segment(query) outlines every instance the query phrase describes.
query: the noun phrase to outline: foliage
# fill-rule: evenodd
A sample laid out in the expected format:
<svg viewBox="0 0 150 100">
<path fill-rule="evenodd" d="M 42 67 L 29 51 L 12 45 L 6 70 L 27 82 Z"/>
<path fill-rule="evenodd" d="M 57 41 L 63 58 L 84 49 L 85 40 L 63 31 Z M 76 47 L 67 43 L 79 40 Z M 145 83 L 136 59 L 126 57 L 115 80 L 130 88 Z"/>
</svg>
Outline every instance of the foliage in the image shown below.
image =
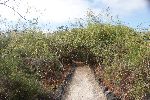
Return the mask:
<svg viewBox="0 0 150 100">
<path fill-rule="evenodd" d="M 64 74 L 65 68 L 62 64 L 67 64 L 72 63 L 73 60 L 78 61 L 83 61 L 91 65 L 100 63 L 103 67 L 103 81 L 105 81 L 106 85 L 113 86 L 114 91 L 119 87 L 119 91 L 122 98 L 129 99 L 140 100 L 143 95 L 150 93 L 150 68 L 149 70 L 150 62 L 150 50 L 148 42 L 144 40 L 150 35 L 144 35 L 140 33 L 129 27 L 119 24 L 115 25 L 98 22 L 95 18 L 94 21 L 88 21 L 86 27 L 81 27 L 63 30 L 58 30 L 46 37 L 44 33 L 34 30 L 27 30 L 23 32 L 18 33 L 13 31 L 10 36 L 5 36 L 0 38 L 0 73 L 2 84 L 0 84 L 0 94 L 9 94 L 6 96 L 10 99 L 13 98 L 18 99 L 27 97 L 27 100 L 39 94 L 41 89 L 47 92 L 47 90 L 42 87 L 47 86 L 51 90 L 58 86 L 62 83 Z M 9 84 L 4 84 L 6 82 Z"/>
</svg>

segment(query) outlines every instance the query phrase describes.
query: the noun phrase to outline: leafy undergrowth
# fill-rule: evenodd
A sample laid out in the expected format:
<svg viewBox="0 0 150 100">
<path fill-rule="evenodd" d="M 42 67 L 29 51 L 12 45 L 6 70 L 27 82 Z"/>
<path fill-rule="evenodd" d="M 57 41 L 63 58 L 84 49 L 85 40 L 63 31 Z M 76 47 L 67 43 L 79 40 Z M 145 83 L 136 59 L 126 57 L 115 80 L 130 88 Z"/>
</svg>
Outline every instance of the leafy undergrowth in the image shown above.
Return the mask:
<svg viewBox="0 0 150 100">
<path fill-rule="evenodd" d="M 64 80 L 66 75 L 69 71 L 70 67 L 65 65 L 71 64 L 73 60 L 76 61 L 81 61 L 89 64 L 93 66 L 93 69 L 97 70 L 96 72 L 98 73 L 96 77 L 101 78 L 106 85 L 123 99 L 128 100 L 142 100 L 143 96 L 150 93 L 150 51 L 149 42 L 146 40 L 150 38 L 148 32 L 144 33 L 138 32 L 131 28 L 120 24 L 115 25 L 102 23 L 94 21 L 88 22 L 87 26 L 69 29 L 61 29 L 56 31 L 52 33 L 47 36 L 42 32 L 35 30 L 28 30 L 20 32 L 12 32 L 0 37 L 0 82 L 0 95 L 9 99 L 20 99 L 29 100 L 34 98 L 38 98 L 39 96 L 46 97 L 48 92 L 53 92 Z M 99 65 L 101 66 L 99 70 L 94 66 Z"/>
<path fill-rule="evenodd" d="M 32 33 L 27 33 L 26 34 L 22 33 L 9 36 L 10 37 L 1 38 L 1 43 L 2 49 L 1 47 L 0 72 L 0 99 L 5 99 L 22 100 L 20 99 L 27 100 L 40 99 L 45 98 L 46 100 L 52 98 L 53 98 L 56 89 L 62 84 L 66 77 L 68 73 L 71 69 L 71 63 L 64 59 L 65 60 L 59 60 L 55 54 L 51 53 L 49 49 L 48 43 L 46 37 L 40 33 L 36 32 Z"/>
</svg>

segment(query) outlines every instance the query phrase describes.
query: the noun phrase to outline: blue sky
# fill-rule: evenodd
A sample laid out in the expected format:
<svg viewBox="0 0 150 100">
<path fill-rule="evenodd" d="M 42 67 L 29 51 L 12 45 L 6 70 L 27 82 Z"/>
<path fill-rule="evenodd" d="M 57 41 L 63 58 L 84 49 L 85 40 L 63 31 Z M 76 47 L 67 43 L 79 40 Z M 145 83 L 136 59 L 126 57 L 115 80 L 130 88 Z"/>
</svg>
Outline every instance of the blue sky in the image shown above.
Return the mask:
<svg viewBox="0 0 150 100">
<path fill-rule="evenodd" d="M 146 1 L 142 0 L 16 0 L 15 2 L 12 0 L 11 0 L 6 4 L 12 7 L 22 15 L 26 17 L 26 19 L 32 19 L 38 17 L 39 23 L 47 24 L 50 23 L 50 26 L 53 28 L 57 26 L 63 25 L 69 22 L 73 22 L 76 18 L 85 18 L 87 10 L 90 9 L 97 15 L 98 13 L 102 14 L 104 18 L 106 16 L 104 15 L 103 15 L 108 7 L 110 8 L 111 15 L 115 16 L 119 16 L 119 18 L 121 21 L 127 23 L 125 24 L 135 28 L 140 24 L 142 23 L 142 25 L 140 26 L 144 27 L 149 28 L 150 20 L 150 8 L 148 8 L 148 5 Z M 1 14 L 0 20 L 3 20 L 1 19 L 6 18 L 8 22 L 10 21 L 17 22 L 20 18 L 23 22 L 23 18 L 22 20 L 19 15 L 12 10 L 5 6 L 1 5 L 0 6 L 0 16 Z M 0 0 L 0 2 L 6 1 L 4 0 Z"/>
</svg>

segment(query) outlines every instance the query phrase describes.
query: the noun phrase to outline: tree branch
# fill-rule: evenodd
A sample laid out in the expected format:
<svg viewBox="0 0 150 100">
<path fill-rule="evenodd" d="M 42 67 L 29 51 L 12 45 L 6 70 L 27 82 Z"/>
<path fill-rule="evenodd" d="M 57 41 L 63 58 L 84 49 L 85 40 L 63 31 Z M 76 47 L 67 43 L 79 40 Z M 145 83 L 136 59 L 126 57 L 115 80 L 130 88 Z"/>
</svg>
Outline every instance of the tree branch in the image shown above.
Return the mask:
<svg viewBox="0 0 150 100">
<path fill-rule="evenodd" d="M 4 1 L 4 5 L 5 4 L 11 0 L 6 0 L 8 1 Z"/>
<path fill-rule="evenodd" d="M 1 3 L 0 4 L 4 5 L 5 4 L 11 0 L 6 0 L 8 1 L 5 1 Z"/>
<path fill-rule="evenodd" d="M 17 11 L 12 7 L 6 4 L 6 3 L 10 1 L 11 0 L 6 0 L 8 1 L 3 1 L 5 2 L 1 3 L 0 4 L 5 6 L 11 9 L 15 12 L 22 18 L 27 21 L 30 21 L 28 20 Z"/>
</svg>

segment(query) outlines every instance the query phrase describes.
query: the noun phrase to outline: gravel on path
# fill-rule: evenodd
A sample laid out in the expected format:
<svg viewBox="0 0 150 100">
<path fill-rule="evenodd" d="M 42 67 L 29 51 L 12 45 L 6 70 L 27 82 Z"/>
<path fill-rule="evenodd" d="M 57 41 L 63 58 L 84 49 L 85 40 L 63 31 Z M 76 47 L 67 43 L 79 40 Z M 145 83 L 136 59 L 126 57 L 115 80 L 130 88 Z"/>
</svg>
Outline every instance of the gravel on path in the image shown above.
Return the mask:
<svg viewBox="0 0 150 100">
<path fill-rule="evenodd" d="M 68 89 L 63 98 L 63 100 L 106 100 L 106 97 L 102 91 L 98 83 L 95 79 L 94 73 L 90 68 L 89 66 L 85 65 L 81 65 L 77 67 L 73 76 L 72 80 L 68 86 Z"/>
</svg>

